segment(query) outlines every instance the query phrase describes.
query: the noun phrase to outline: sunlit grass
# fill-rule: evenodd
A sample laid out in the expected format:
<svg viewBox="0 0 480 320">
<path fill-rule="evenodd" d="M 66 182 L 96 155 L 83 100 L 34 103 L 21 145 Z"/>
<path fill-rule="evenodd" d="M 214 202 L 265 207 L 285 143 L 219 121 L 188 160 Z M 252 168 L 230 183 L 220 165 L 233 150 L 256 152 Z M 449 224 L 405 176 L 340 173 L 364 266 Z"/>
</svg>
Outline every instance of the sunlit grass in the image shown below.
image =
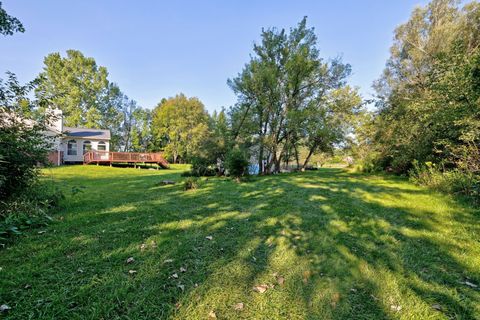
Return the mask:
<svg viewBox="0 0 480 320">
<path fill-rule="evenodd" d="M 55 222 L 44 230 L 34 230 L 16 240 L 0 252 L 0 302 L 13 308 L 2 316 L 13 319 L 206 319 L 213 310 L 219 319 L 449 319 L 480 319 L 480 290 L 464 283 L 480 284 L 480 212 L 449 197 L 430 192 L 399 178 L 357 175 L 338 169 L 254 178 L 250 182 L 239 184 L 224 178 L 210 178 L 202 182 L 200 190 L 183 191 L 182 184 L 160 186 L 158 182 L 166 179 L 181 182 L 180 173 L 187 167 L 175 166 L 170 170 L 146 170 L 89 166 L 73 166 L 45 170 L 46 177 L 58 180 L 66 196 L 62 210 L 54 215 Z M 257 293 L 251 288 L 263 284 L 270 285 L 265 293 Z M 243 302 L 244 310 L 235 310 L 234 305 Z M 278 276 L 286 279 L 283 285 L 278 284 Z M 132 263 L 125 263 L 130 256 L 136 260 Z"/>
</svg>

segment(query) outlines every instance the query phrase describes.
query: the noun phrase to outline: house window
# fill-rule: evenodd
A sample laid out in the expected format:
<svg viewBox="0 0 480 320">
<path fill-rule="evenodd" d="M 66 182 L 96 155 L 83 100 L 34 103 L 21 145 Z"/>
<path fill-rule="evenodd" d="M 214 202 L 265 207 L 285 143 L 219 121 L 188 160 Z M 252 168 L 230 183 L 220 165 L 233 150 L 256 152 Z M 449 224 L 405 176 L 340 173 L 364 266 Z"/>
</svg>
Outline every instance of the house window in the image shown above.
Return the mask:
<svg viewBox="0 0 480 320">
<path fill-rule="evenodd" d="M 84 141 L 83 144 L 83 154 L 84 154 L 92 149 L 92 146 L 91 141 Z"/>
<path fill-rule="evenodd" d="M 97 150 L 102 151 L 106 151 L 106 146 L 105 142 L 101 141 L 98 144 Z"/>
<path fill-rule="evenodd" d="M 67 144 L 67 155 L 77 155 L 77 145 L 76 140 L 69 140 Z"/>
</svg>

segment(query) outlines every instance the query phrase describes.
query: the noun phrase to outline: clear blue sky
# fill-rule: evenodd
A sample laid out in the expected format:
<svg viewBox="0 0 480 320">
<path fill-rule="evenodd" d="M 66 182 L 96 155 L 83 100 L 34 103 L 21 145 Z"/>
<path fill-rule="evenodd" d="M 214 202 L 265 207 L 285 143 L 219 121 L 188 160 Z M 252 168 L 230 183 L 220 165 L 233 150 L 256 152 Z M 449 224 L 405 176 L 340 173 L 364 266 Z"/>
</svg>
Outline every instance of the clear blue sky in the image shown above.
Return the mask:
<svg viewBox="0 0 480 320">
<path fill-rule="evenodd" d="M 407 20 L 415 5 L 424 5 L 425 1 L 420 0 L 278 1 L 271 0 L 255 1 L 152 1 L 88 0 L 77 1 L 57 0 L 1 0 L 8 13 L 20 19 L 26 28 L 26 33 L 0 38 L 0 71 L 3 75 L 6 70 L 16 73 L 23 82 L 33 79 L 42 69 L 44 56 L 52 52 L 64 52 L 68 49 L 76 49 L 97 60 L 97 64 L 107 67 L 110 80 L 118 84 L 123 92 L 144 107 L 152 108 L 163 98 L 182 92 L 189 96 L 198 96 L 210 111 L 234 104 L 236 98 L 226 84 L 227 79 L 236 75 L 248 60 L 252 49 L 253 41 L 257 41 L 262 27 L 290 28 L 298 23 L 304 15 L 308 16 L 308 24 L 314 27 L 319 39 L 319 45 L 323 57 L 343 56 L 343 60 L 353 66 L 353 74 L 349 83 L 359 86 L 364 97 L 370 97 L 372 81 L 379 77 L 388 56 L 394 28 Z"/>
</svg>

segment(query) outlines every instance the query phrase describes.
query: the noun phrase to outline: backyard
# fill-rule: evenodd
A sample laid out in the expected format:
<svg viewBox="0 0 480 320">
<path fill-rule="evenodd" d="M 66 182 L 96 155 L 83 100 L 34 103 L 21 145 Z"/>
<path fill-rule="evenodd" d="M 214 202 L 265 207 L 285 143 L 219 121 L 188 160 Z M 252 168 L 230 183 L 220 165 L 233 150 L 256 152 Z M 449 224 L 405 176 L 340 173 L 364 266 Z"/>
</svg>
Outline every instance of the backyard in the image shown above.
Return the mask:
<svg viewBox="0 0 480 320">
<path fill-rule="evenodd" d="M 237 183 L 227 178 L 204 178 L 199 189 L 184 191 L 180 174 L 188 167 L 174 164 L 170 170 L 147 170 L 93 166 L 67 166 L 44 170 L 44 178 L 58 181 L 66 197 L 49 227 L 36 229 L 16 238 L 0 252 L 0 303 L 12 308 L 4 315 L 6 319 L 154 319 L 461 319 L 480 319 L 480 211 L 449 196 L 436 193 L 397 177 L 354 174 L 342 169 L 329 168 L 316 171 L 251 178 L 249 182 Z M 177 181 L 171 185 L 161 185 L 162 180 Z"/>
</svg>

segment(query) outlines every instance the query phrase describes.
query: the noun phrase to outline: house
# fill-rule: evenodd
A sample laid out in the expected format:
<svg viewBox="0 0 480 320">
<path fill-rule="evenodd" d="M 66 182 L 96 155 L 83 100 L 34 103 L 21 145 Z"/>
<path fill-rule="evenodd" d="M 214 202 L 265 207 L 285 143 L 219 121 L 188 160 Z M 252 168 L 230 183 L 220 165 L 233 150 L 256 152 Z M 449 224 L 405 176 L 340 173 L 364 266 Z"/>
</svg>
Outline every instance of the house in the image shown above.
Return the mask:
<svg viewBox="0 0 480 320">
<path fill-rule="evenodd" d="M 55 165 L 59 165 L 65 163 L 83 163 L 83 154 L 91 150 L 110 152 L 110 141 L 111 137 L 110 130 L 101 129 L 81 128 L 67 127 L 63 125 L 63 115 L 61 110 L 55 109 L 53 112 L 55 119 L 45 134 L 48 136 L 53 137 L 53 146 L 52 150 L 49 154 L 49 161 Z M 108 153 L 106 153 L 106 157 L 108 157 Z"/>
</svg>

